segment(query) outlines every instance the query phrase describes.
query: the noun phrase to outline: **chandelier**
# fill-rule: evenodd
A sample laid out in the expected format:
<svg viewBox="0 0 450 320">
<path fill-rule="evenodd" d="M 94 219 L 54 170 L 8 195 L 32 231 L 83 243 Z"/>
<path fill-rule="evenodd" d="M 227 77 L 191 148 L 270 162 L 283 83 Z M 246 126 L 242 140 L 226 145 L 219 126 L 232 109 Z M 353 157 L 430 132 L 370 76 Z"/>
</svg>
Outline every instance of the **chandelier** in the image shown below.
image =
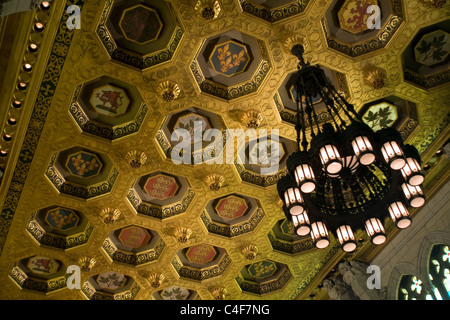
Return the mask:
<svg viewBox="0 0 450 320">
<path fill-rule="evenodd" d="M 330 243 L 329 231 L 336 237 L 345 252 L 352 252 L 357 248 L 356 231 L 365 230 L 373 244 L 380 245 L 386 241 L 385 218 L 391 218 L 397 228 L 403 229 L 412 225 L 408 209 L 424 206 L 425 198 L 421 185 L 425 179 L 420 164 L 420 155 L 413 146 L 405 144 L 399 132 L 393 128 L 384 128 L 375 132 L 364 123 L 352 105 L 333 86 L 320 67 L 311 65 L 303 59 L 304 48 L 300 45 L 294 45 L 292 52 L 299 59 L 298 70 L 294 79 L 295 98 L 297 106 L 296 117 L 296 126 L 298 151 L 290 155 L 287 161 L 288 174 L 279 180 L 277 184 L 278 193 L 284 204 L 283 206 L 286 217 L 293 222 L 296 233 L 300 236 L 310 235 L 317 248 L 326 248 Z M 317 114 L 318 105 L 313 104 L 317 99 L 321 101 L 320 105 L 325 108 L 330 120 L 320 127 Z"/>
</svg>

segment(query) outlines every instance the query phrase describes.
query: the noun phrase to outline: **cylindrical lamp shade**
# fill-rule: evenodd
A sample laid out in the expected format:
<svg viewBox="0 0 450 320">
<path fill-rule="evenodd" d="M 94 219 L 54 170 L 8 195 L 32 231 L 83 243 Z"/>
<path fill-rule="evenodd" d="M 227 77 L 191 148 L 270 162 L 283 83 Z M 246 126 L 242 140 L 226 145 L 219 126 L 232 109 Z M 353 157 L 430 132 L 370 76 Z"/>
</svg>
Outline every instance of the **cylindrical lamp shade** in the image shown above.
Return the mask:
<svg viewBox="0 0 450 320">
<path fill-rule="evenodd" d="M 338 239 L 341 245 L 342 250 L 346 252 L 353 252 L 356 248 L 357 247 L 355 237 L 353 232 L 350 226 L 346 225 L 343 225 L 338 228 L 336 234 L 337 232 Z"/>
<path fill-rule="evenodd" d="M 422 206 L 426 203 L 425 197 L 422 190 L 420 186 L 412 186 L 406 183 L 405 182 L 402 186 L 403 191 L 406 198 L 411 207 L 417 208 Z"/>
<path fill-rule="evenodd" d="M 319 221 L 312 224 L 311 225 L 311 232 L 310 234 L 313 241 L 316 247 L 320 249 L 325 248 L 329 245 L 330 242 L 328 232 L 326 225 L 322 222 Z"/>
<path fill-rule="evenodd" d="M 395 224 L 399 229 L 404 229 L 410 226 L 411 224 L 411 218 L 409 217 L 409 213 L 405 206 L 404 206 L 402 202 L 395 202 L 390 205 L 388 210 L 390 214 L 391 218 Z"/>
<path fill-rule="evenodd" d="M 417 160 L 413 158 L 407 158 L 404 166 L 401 170 L 403 176 L 407 183 L 413 186 L 417 186 L 423 183 L 424 179 L 424 173 L 423 173 L 419 164 Z"/>
<path fill-rule="evenodd" d="M 371 218 L 366 221 L 365 225 L 366 231 L 370 238 L 372 243 L 376 245 L 380 245 L 386 241 L 386 235 L 382 222 L 377 218 Z"/>
<path fill-rule="evenodd" d="M 292 221 L 297 234 L 300 236 L 305 236 L 309 234 L 311 230 L 309 218 L 305 210 L 302 214 L 294 216 L 292 216 Z"/>
<path fill-rule="evenodd" d="M 364 165 L 368 165 L 372 164 L 375 160 L 375 156 L 373 152 L 373 148 L 372 145 L 369 140 L 368 137 L 364 136 L 360 136 L 355 138 L 352 142 L 352 146 L 355 153 L 355 154 L 359 160 L 360 163 Z"/>
<path fill-rule="evenodd" d="M 284 194 L 285 200 L 284 198 L 286 208 L 288 209 L 290 214 L 294 216 L 299 215 L 304 212 L 304 206 L 303 204 L 304 202 L 299 189 L 296 187 L 291 187 L 286 190 Z"/>
<path fill-rule="evenodd" d="M 295 179 L 302 192 L 306 193 L 310 193 L 315 190 L 316 185 L 315 176 L 312 167 L 308 164 L 301 164 L 296 167 L 295 174 Z"/>
<path fill-rule="evenodd" d="M 381 149 L 383 156 L 385 160 L 390 166 L 393 170 L 399 170 L 403 168 L 406 163 L 406 161 L 404 157 L 404 154 L 400 147 L 396 141 L 389 141 L 385 143 L 384 143 Z"/>
<path fill-rule="evenodd" d="M 331 174 L 335 174 L 339 172 L 342 168 L 343 167 L 342 162 L 340 159 L 340 155 L 336 147 L 332 145 L 328 144 L 321 148 L 319 152 L 320 157 L 322 164 L 327 172 Z"/>
</svg>

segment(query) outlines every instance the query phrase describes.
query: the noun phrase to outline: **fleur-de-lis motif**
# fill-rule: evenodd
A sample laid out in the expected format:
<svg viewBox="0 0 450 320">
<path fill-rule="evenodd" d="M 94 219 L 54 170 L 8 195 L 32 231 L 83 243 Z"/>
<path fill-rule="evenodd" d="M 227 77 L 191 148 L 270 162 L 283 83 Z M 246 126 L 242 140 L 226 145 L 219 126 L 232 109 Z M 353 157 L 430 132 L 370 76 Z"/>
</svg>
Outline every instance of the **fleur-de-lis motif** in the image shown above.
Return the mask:
<svg viewBox="0 0 450 320">
<path fill-rule="evenodd" d="M 92 160 L 88 161 L 86 161 L 82 158 L 81 153 L 71 158 L 72 164 L 75 168 L 77 173 L 77 175 L 83 176 L 88 172 L 92 171 L 98 168 L 99 167 L 99 163 L 97 162 L 96 158 L 92 158 Z"/>
<path fill-rule="evenodd" d="M 218 56 L 217 57 L 220 62 L 221 68 L 221 72 L 226 72 L 235 67 L 239 67 L 240 64 L 246 61 L 245 55 L 245 51 L 243 50 L 236 54 L 232 54 L 229 50 L 229 44 L 225 44 L 224 46 L 217 49 Z"/>
</svg>

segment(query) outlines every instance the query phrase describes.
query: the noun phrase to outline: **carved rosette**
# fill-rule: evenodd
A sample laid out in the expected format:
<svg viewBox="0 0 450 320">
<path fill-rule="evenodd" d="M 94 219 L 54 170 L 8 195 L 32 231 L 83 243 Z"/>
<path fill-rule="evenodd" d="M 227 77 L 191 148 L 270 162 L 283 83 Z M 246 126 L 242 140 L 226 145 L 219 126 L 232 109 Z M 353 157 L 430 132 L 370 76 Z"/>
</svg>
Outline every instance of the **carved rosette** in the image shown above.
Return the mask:
<svg viewBox="0 0 450 320">
<path fill-rule="evenodd" d="M 222 175 L 216 174 L 212 174 L 207 176 L 206 176 L 204 180 L 205 182 L 212 191 L 218 191 L 223 185 L 225 181 L 225 179 Z"/>
<path fill-rule="evenodd" d="M 209 21 L 215 19 L 219 16 L 221 9 L 221 7 L 219 1 L 215 0 L 199 0 L 196 4 L 194 8 L 194 9 L 197 13 L 198 16 L 205 20 Z"/>
<path fill-rule="evenodd" d="M 146 163 L 147 159 L 147 155 L 143 152 L 138 150 L 133 150 L 129 152 L 128 152 L 126 156 L 125 157 L 131 167 L 135 169 L 139 168 Z"/>
<path fill-rule="evenodd" d="M 227 290 L 225 288 L 221 287 L 217 287 L 212 290 L 212 292 L 211 292 L 215 300 L 225 300 L 225 297 L 227 293 Z"/>
<path fill-rule="evenodd" d="M 161 286 L 162 282 L 165 280 L 165 276 L 163 274 L 159 273 L 153 273 L 148 276 L 148 280 L 153 288 L 157 288 Z"/>
<path fill-rule="evenodd" d="M 386 73 L 383 69 L 375 67 L 370 67 L 364 71 L 364 79 L 367 85 L 368 85 L 374 88 L 374 89 L 378 89 L 382 88 L 385 84 Z"/>
<path fill-rule="evenodd" d="M 174 233 L 174 235 L 179 243 L 186 243 L 190 238 L 192 234 L 192 230 L 189 228 L 181 227 L 177 227 Z"/>
<path fill-rule="evenodd" d="M 243 255 L 244 255 L 247 260 L 254 260 L 256 257 L 258 249 L 255 245 L 250 244 L 250 245 L 245 246 L 241 251 Z"/>
<path fill-rule="evenodd" d="M 157 89 L 158 94 L 159 94 L 164 101 L 169 102 L 173 101 L 178 98 L 179 94 L 180 94 L 181 90 L 177 83 L 170 81 L 165 81 L 161 83 L 160 83 Z"/>
<path fill-rule="evenodd" d="M 77 260 L 77 264 L 80 266 L 81 270 L 87 272 L 92 270 L 96 263 L 97 262 L 95 258 L 86 257 L 82 257 Z"/>
<path fill-rule="evenodd" d="M 104 208 L 100 213 L 100 215 L 105 224 L 113 224 L 119 217 L 121 213 L 120 210 L 113 208 Z"/>
<path fill-rule="evenodd" d="M 260 126 L 263 121 L 263 117 L 262 115 L 259 111 L 255 110 L 250 110 L 243 112 L 241 115 L 241 121 L 247 128 L 252 129 L 256 129 Z"/>
</svg>

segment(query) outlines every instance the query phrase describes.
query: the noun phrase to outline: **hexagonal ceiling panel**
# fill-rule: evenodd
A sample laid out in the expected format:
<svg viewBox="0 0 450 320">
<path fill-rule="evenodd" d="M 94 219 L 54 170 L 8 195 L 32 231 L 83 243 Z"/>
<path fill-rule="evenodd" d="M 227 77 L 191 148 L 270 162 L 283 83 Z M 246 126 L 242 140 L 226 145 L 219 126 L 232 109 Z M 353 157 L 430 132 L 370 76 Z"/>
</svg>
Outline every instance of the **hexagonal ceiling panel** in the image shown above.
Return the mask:
<svg viewBox="0 0 450 320">
<path fill-rule="evenodd" d="M 116 1 L 107 1 L 102 13 L 101 19 L 97 27 L 96 32 L 105 48 L 108 52 L 112 60 L 143 70 L 170 61 L 173 57 L 184 35 L 184 31 L 175 11 L 170 2 L 145 0 L 141 1 L 118 0 Z"/>
<path fill-rule="evenodd" d="M 352 57 L 356 57 L 384 48 L 392 38 L 404 21 L 402 1 L 398 0 L 333 0 L 322 20 L 322 26 L 326 36 L 327 42 L 329 47 Z M 372 5 L 378 6 L 380 12 L 373 11 L 368 13 L 367 9 Z M 378 16 L 380 22 L 379 29 L 377 25 L 373 23 Z"/>
<path fill-rule="evenodd" d="M 450 28 L 447 20 L 439 23 L 420 29 L 404 51 L 402 55 L 404 80 L 425 89 L 429 89 L 446 84 L 450 78 Z"/>
<path fill-rule="evenodd" d="M 268 54 L 265 42 L 236 30 L 232 30 L 205 40 L 191 65 L 191 70 L 201 91 L 208 94 L 227 100 L 230 100 L 250 94 L 258 91 L 271 69 L 271 64 Z"/>
<path fill-rule="evenodd" d="M 272 23 L 283 20 L 290 17 L 303 13 L 311 0 L 298 1 L 286 0 L 239 0 L 241 8 L 244 12 L 263 20 Z"/>
<path fill-rule="evenodd" d="M 224 144 L 223 131 L 225 127 L 224 123 L 221 117 L 210 112 L 195 107 L 191 107 L 182 111 L 169 115 L 164 121 L 163 125 L 156 135 L 157 142 L 165 155 L 175 163 L 193 164 L 194 165 L 209 161 L 214 161 L 217 157 L 222 156 L 223 144 Z M 184 145 L 185 149 L 181 150 L 181 145 Z M 174 153 L 180 151 L 182 152 L 176 153 L 174 158 Z M 186 154 L 183 153 L 186 149 Z"/>
<path fill-rule="evenodd" d="M 93 224 L 85 217 L 83 213 L 64 207 L 56 206 L 52 206 L 33 212 L 27 225 L 27 232 L 41 245 L 65 250 L 83 245 L 87 243 L 91 235 L 94 228 Z"/>
<path fill-rule="evenodd" d="M 9 276 L 20 288 L 46 294 L 51 293 L 66 288 L 66 268 L 61 261 L 51 258 L 39 255 L 23 259 L 16 263 L 14 265 L 9 274 Z"/>
<path fill-rule="evenodd" d="M 83 132 L 97 136 L 111 141 L 129 136 L 138 132 L 147 114 L 148 109 L 136 87 L 119 80 L 110 77 L 104 76 L 78 86 L 75 91 L 69 109 L 70 114 Z"/>
<path fill-rule="evenodd" d="M 166 246 L 165 242 L 163 241 L 158 232 L 140 226 L 133 225 L 115 230 L 110 233 L 108 237 L 103 243 L 102 248 L 112 261 L 126 264 L 134 266 L 139 266 L 157 260 Z"/>
<path fill-rule="evenodd" d="M 201 280 L 199 281 L 210 279 L 222 275 L 231 263 L 231 259 L 225 249 L 208 244 L 200 243 L 178 251 L 172 261 L 172 265 L 180 276 L 187 279 L 196 280 Z"/>
<path fill-rule="evenodd" d="M 254 231 L 265 216 L 265 214 L 258 200 L 241 194 L 231 194 L 209 201 L 201 215 L 202 222 L 210 233 L 217 235 L 229 237 L 233 237 Z"/>
<path fill-rule="evenodd" d="M 262 295 L 283 289 L 291 279 L 292 275 L 287 265 L 270 260 L 263 260 L 244 266 L 241 270 L 239 274 L 236 278 L 236 280 L 241 289 L 245 292 Z"/>
<path fill-rule="evenodd" d="M 147 216 L 163 219 L 177 215 L 185 212 L 192 201 L 195 194 L 187 179 L 180 176 L 176 177 L 170 174 L 162 172 L 155 172 L 138 178 L 129 192 L 127 197 L 137 213 Z"/>
<path fill-rule="evenodd" d="M 58 191 L 63 194 L 83 199 L 89 199 L 106 194 L 110 192 L 119 174 L 108 156 L 80 147 L 76 147 L 58 152 L 53 155 L 46 172 L 46 176 Z"/>
<path fill-rule="evenodd" d="M 133 278 L 119 272 L 113 271 L 107 271 L 90 277 L 82 286 L 82 293 L 90 300 L 134 300 L 140 289 L 140 287 Z"/>
</svg>

